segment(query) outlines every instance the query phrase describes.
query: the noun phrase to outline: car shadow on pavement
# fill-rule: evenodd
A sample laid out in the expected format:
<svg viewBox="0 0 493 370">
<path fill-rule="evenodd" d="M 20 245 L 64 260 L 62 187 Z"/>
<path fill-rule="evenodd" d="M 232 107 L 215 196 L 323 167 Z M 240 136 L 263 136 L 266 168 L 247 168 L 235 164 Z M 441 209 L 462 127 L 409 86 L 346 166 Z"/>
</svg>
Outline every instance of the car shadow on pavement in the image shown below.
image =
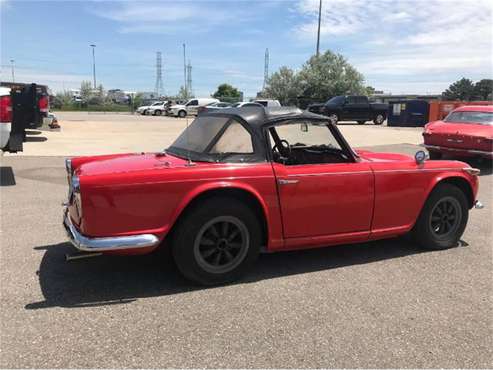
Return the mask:
<svg viewBox="0 0 493 370">
<path fill-rule="evenodd" d="M 47 137 L 43 136 L 27 136 L 25 140 L 27 142 L 43 142 L 48 140 Z"/>
<path fill-rule="evenodd" d="M 44 253 L 40 266 L 37 272 L 44 301 L 30 303 L 25 306 L 26 309 L 39 309 L 59 306 L 64 307 L 82 307 L 129 303 L 140 298 L 178 294 L 210 288 L 196 286 L 184 279 L 175 266 L 168 251 L 163 251 L 144 256 L 102 256 L 66 262 L 65 255 L 74 252 L 74 248 L 67 242 L 34 248 Z M 424 252 L 408 238 L 399 238 L 356 245 L 333 246 L 326 248 L 267 254 L 262 254 L 247 275 L 236 284 L 253 283 L 268 279 L 364 264 L 416 254 Z"/>
</svg>

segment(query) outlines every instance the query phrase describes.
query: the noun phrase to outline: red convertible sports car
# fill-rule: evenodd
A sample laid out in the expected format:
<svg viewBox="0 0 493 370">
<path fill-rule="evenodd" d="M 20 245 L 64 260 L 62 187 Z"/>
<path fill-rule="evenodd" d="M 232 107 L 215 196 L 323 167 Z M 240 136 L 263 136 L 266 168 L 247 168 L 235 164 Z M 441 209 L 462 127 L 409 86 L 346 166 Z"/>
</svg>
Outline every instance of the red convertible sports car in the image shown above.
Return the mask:
<svg viewBox="0 0 493 370">
<path fill-rule="evenodd" d="M 462 106 L 453 111 L 442 121 L 437 121 L 428 123 L 423 134 L 424 138 L 424 143 L 430 154 L 430 159 L 440 159 L 443 154 L 459 157 L 476 157 L 493 158 L 493 106 Z"/>
<path fill-rule="evenodd" d="M 481 205 L 476 199 L 479 171 L 459 161 L 425 161 L 425 152 L 419 151 L 415 158 L 405 155 L 352 150 L 337 128 L 324 117 L 292 108 L 268 108 L 253 106 L 201 114 L 164 152 L 113 155 L 73 158 L 66 161 L 69 184 L 69 193 L 64 215 L 64 226 L 73 245 L 81 251 L 120 254 L 148 254 L 160 246 L 169 247 L 180 271 L 190 280 L 206 285 L 226 283 L 237 278 L 253 263 L 260 251 L 271 252 L 362 242 L 395 237 L 412 231 L 419 243 L 425 248 L 442 249 L 455 246 L 465 229 L 469 210 Z"/>
</svg>

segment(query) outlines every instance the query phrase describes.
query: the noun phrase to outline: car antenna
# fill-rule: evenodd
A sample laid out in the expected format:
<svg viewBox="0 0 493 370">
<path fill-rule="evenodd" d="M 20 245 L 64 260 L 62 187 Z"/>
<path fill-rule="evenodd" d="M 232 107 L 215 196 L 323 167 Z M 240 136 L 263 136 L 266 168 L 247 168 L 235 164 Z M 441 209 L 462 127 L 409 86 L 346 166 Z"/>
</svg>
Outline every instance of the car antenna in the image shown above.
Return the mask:
<svg viewBox="0 0 493 370">
<path fill-rule="evenodd" d="M 188 130 L 189 126 L 189 119 L 187 114 L 186 119 L 186 131 L 187 149 L 187 161 L 186 166 L 195 166 L 196 164 L 191 160 L 190 151 L 189 146 L 190 148 L 189 138 L 189 134 Z"/>
</svg>

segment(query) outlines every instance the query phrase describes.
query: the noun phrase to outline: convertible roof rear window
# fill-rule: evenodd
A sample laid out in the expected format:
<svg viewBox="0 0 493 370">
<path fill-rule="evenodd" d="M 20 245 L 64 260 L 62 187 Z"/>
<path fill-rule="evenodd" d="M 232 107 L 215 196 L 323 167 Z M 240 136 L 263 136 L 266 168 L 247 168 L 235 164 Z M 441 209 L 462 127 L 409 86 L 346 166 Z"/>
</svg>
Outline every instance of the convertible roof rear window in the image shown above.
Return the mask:
<svg viewBox="0 0 493 370">
<path fill-rule="evenodd" d="M 185 150 L 199 153 L 203 153 L 207 147 L 220 131 L 229 119 L 229 117 L 204 116 L 196 119 L 192 122 L 192 124 L 185 129 L 172 145 L 172 147 Z"/>
</svg>

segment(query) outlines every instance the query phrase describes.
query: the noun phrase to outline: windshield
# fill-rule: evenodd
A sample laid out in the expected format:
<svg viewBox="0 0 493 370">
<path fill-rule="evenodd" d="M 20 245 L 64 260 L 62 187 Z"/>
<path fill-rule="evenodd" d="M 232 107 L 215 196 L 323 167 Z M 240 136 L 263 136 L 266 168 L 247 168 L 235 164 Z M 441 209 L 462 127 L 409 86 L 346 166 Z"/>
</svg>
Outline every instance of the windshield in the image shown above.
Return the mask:
<svg viewBox="0 0 493 370">
<path fill-rule="evenodd" d="M 253 154 L 253 146 L 251 134 L 240 123 L 229 117 L 203 116 L 199 116 L 188 126 L 168 149 L 167 151 L 182 158 L 189 158 L 195 161 L 201 161 L 216 162 L 225 160 L 235 156 L 243 157 L 247 154 Z"/>
<path fill-rule="evenodd" d="M 452 112 L 445 118 L 444 122 L 457 123 L 467 123 L 478 124 L 493 125 L 493 112 L 469 111 L 461 111 L 457 112 Z"/>
<path fill-rule="evenodd" d="M 337 96 L 332 98 L 327 101 L 327 104 L 341 104 L 345 102 L 345 97 L 343 96 Z"/>
</svg>

